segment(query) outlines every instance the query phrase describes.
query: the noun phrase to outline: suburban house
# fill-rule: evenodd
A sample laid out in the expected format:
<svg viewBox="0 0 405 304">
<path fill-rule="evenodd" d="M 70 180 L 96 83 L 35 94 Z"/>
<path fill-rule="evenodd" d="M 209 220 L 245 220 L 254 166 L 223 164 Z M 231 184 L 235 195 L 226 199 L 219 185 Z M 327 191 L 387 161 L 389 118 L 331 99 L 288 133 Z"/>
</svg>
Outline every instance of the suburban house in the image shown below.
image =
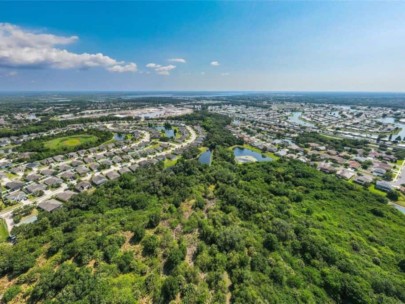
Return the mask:
<svg viewBox="0 0 405 304">
<path fill-rule="evenodd" d="M 87 190 L 91 188 L 92 187 L 90 182 L 84 181 L 79 182 L 75 187 L 75 191 L 76 189 L 78 192 L 82 192 Z"/>
<path fill-rule="evenodd" d="M 50 187 L 59 187 L 63 182 L 60 178 L 54 177 L 50 177 L 46 179 L 42 182 L 46 185 Z"/>
<path fill-rule="evenodd" d="M 121 176 L 115 171 L 111 171 L 107 173 L 106 176 L 109 180 L 114 180 L 119 178 Z"/>
<path fill-rule="evenodd" d="M 393 188 L 390 183 L 389 183 L 386 181 L 377 181 L 376 184 L 375 188 L 386 192 L 389 192 L 393 190 Z"/>
<path fill-rule="evenodd" d="M 19 191 L 17 191 L 10 193 L 6 196 L 4 198 L 9 201 L 19 202 L 27 199 L 27 195 L 23 192 L 18 190 Z"/>
<path fill-rule="evenodd" d="M 91 180 L 92 182 L 95 186 L 99 186 L 107 182 L 108 180 L 102 175 L 96 175 L 94 176 L 93 176 Z"/>
<path fill-rule="evenodd" d="M 68 202 L 74 194 L 75 196 L 76 194 L 76 193 L 72 191 L 68 191 L 70 190 L 60 193 L 56 194 L 55 197 L 56 199 L 61 201 L 64 202 Z"/>
<path fill-rule="evenodd" d="M 38 203 L 38 207 L 45 211 L 50 212 L 52 212 L 62 207 L 63 204 L 60 202 L 54 199 L 50 199 L 52 200 L 48 200 L 39 204 Z"/>
<path fill-rule="evenodd" d="M 31 184 L 25 188 L 25 191 L 30 194 L 37 196 L 41 194 L 41 192 L 45 191 L 46 189 L 46 187 L 44 185 L 40 184 L 32 183 L 34 184 Z"/>
<path fill-rule="evenodd" d="M 365 185 L 369 185 L 372 181 L 373 179 L 371 177 L 363 176 L 359 176 L 357 177 L 356 177 L 353 181 L 358 184 L 365 186 Z"/>
<path fill-rule="evenodd" d="M 18 181 L 13 181 L 9 182 L 4 186 L 8 189 L 12 191 L 18 190 L 23 188 L 25 184 L 24 182 Z"/>
</svg>

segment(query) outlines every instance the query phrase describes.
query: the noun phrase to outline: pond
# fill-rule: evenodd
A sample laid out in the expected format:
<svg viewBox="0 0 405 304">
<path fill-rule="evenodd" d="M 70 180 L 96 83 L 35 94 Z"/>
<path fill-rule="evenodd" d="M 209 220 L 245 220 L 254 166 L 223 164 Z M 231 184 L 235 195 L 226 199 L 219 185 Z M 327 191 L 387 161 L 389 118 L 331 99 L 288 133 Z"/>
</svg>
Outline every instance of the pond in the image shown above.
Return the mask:
<svg viewBox="0 0 405 304">
<path fill-rule="evenodd" d="M 300 118 L 302 114 L 302 112 L 292 112 L 292 114 L 288 119 L 288 121 L 292 122 L 296 124 L 309 127 L 313 127 L 314 125 L 314 124 L 307 122 L 301 119 Z"/>
<path fill-rule="evenodd" d="M 126 138 L 125 134 L 122 134 L 114 133 L 114 140 L 121 141 L 125 140 L 125 136 Z"/>
<path fill-rule="evenodd" d="M 211 150 L 207 150 L 201 154 L 198 159 L 198 160 L 200 163 L 210 165 L 212 160 L 212 152 Z"/>
<path fill-rule="evenodd" d="M 175 137 L 174 129 L 167 129 L 161 126 L 159 126 L 155 128 L 159 131 L 164 131 L 164 132 L 166 136 L 166 137 L 171 138 Z"/>
<path fill-rule="evenodd" d="M 273 159 L 262 154 L 254 151 L 250 149 L 237 147 L 233 150 L 233 152 L 237 162 L 240 163 L 257 162 L 255 161 L 261 162 L 268 161 L 272 161 Z"/>
</svg>

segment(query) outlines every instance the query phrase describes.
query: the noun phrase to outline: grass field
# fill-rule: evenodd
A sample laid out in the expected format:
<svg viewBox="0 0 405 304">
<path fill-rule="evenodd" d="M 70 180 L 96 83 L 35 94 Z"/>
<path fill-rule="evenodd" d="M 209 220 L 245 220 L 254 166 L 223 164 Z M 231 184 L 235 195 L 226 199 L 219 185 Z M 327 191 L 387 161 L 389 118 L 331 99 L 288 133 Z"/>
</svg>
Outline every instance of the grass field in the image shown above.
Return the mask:
<svg viewBox="0 0 405 304">
<path fill-rule="evenodd" d="M 54 150 L 60 149 L 65 147 L 68 148 L 73 148 L 86 143 L 94 143 L 99 139 L 95 136 L 93 135 L 74 135 L 70 136 L 57 138 L 44 142 L 44 146 L 49 149 Z"/>
<path fill-rule="evenodd" d="M 2 242 L 6 241 L 8 236 L 9 236 L 5 221 L 2 219 L 0 219 L 0 242 Z"/>
<path fill-rule="evenodd" d="M 368 190 L 373 193 L 376 194 L 383 196 L 386 196 L 386 192 L 380 190 L 375 188 L 375 187 L 374 183 L 373 185 L 369 186 Z"/>
<path fill-rule="evenodd" d="M 172 160 L 166 159 L 164 161 L 164 168 L 168 168 L 173 166 L 177 163 L 178 159 L 179 158 L 176 158 Z"/>
</svg>

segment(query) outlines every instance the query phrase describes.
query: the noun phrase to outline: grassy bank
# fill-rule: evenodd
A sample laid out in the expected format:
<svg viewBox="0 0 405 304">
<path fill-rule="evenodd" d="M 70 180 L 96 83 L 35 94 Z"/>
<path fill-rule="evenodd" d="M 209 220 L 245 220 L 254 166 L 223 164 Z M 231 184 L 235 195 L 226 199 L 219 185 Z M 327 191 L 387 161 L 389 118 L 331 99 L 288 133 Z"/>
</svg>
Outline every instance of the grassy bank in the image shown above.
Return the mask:
<svg viewBox="0 0 405 304">
<path fill-rule="evenodd" d="M 0 242 L 3 242 L 7 240 L 8 236 L 9 236 L 7 227 L 6 222 L 2 219 L 0 219 Z"/>
</svg>

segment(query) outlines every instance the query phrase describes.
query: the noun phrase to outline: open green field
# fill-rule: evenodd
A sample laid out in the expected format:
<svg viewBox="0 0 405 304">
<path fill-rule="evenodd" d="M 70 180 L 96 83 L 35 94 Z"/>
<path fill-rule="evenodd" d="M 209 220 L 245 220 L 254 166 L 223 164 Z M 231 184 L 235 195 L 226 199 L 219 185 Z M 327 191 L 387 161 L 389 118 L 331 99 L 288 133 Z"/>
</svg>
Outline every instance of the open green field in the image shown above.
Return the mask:
<svg viewBox="0 0 405 304">
<path fill-rule="evenodd" d="M 4 220 L 2 219 L 0 219 L 0 242 L 2 242 L 6 241 L 8 236 L 9 236 L 6 224 Z"/>
<path fill-rule="evenodd" d="M 47 149 L 54 150 L 66 148 L 72 148 L 88 143 L 94 143 L 98 140 L 97 136 L 93 135 L 71 135 L 73 136 L 69 136 L 52 139 L 48 141 L 44 142 L 44 145 Z"/>
<path fill-rule="evenodd" d="M 376 189 L 374 184 L 373 184 L 369 186 L 368 190 L 373 193 L 376 194 L 383 196 L 386 196 L 386 192 L 382 191 L 378 189 Z"/>
<path fill-rule="evenodd" d="M 179 158 L 174 158 L 176 159 L 168 160 L 170 159 L 165 159 L 164 162 L 164 168 L 168 168 L 173 166 L 177 163 L 178 159 Z"/>
</svg>

